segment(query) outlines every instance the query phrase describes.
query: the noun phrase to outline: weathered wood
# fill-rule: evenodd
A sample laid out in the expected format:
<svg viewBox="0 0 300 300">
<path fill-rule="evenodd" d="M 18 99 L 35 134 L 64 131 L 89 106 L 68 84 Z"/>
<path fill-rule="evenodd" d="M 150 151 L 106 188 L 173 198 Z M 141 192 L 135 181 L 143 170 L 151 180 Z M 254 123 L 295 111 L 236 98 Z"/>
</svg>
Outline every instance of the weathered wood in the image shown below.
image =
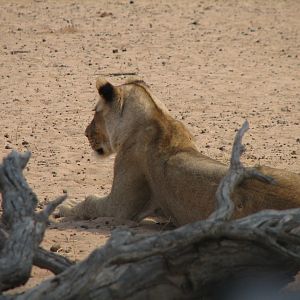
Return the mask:
<svg viewBox="0 0 300 300">
<path fill-rule="evenodd" d="M 227 176 L 222 179 L 218 187 L 216 194 L 217 207 L 215 211 L 207 218 L 217 221 L 225 221 L 230 219 L 234 211 L 234 202 L 230 200 L 231 195 L 234 190 L 244 179 L 253 177 L 259 180 L 272 184 L 274 183 L 273 179 L 265 175 L 258 173 L 255 169 L 251 168 L 245 168 L 240 161 L 240 157 L 244 150 L 242 143 L 242 139 L 245 133 L 249 128 L 248 120 L 246 121 L 236 135 L 233 146 L 229 170 Z"/>
<path fill-rule="evenodd" d="M 58 274 L 64 271 L 68 268 L 74 264 L 74 263 L 65 257 L 52 252 L 50 252 L 40 247 L 35 251 L 35 253 L 33 259 L 33 265 L 34 265 L 40 268 L 46 269 L 54 273 L 54 274 Z"/>
<path fill-rule="evenodd" d="M 58 274 L 62 272 L 75 263 L 71 261 L 68 258 L 46 250 L 40 247 L 35 251 L 33 258 L 33 265 L 38 267 L 41 268 L 46 269 L 54 273 L 54 274 Z M 9 235 L 4 229 L 0 229 L 0 251 L 2 250 L 6 242 Z"/>
<path fill-rule="evenodd" d="M 35 209 L 37 204 L 37 198 L 30 188 L 23 176 L 22 171 L 25 167 L 30 157 L 30 153 L 28 152 L 22 155 L 14 151 L 4 159 L 3 163 L 0 167 L 0 190 L 2 194 L 2 204 L 3 212 L 2 219 L 9 231 L 9 235 L 1 249 L 0 256 L 0 291 L 10 289 L 25 283 L 30 276 L 34 256 L 38 246 L 42 240 L 49 216 L 53 211 L 66 197 L 66 195 L 55 200 L 43 211 L 39 213 L 35 213 Z"/>
<path fill-rule="evenodd" d="M 208 287 L 229 277 L 234 277 L 236 272 L 255 270 L 260 268 L 274 272 L 290 272 L 294 274 L 300 265 L 293 257 L 282 255 L 278 251 L 264 245 L 263 241 L 254 243 L 252 241 L 261 238 L 259 233 L 250 238 L 243 238 L 247 232 L 246 228 L 237 230 L 229 225 L 224 228 L 220 224 L 217 228 L 217 233 L 212 223 L 208 223 L 196 236 L 192 233 L 198 231 L 198 226 L 187 226 L 178 231 L 174 235 L 170 232 L 141 239 L 130 232 L 115 232 L 112 238 L 104 248 L 94 251 L 88 259 L 68 269 L 53 279 L 46 281 L 36 288 L 15 298 L 18 299 L 82 299 L 132 299 L 134 295 L 138 293 L 139 297 L 146 297 L 150 295 L 154 299 L 158 299 L 160 295 L 164 293 L 163 299 L 174 299 L 175 295 L 179 299 L 198 297 L 202 296 L 204 291 L 209 294 Z M 186 232 L 191 231 L 193 236 L 187 237 Z"/>
<path fill-rule="evenodd" d="M 292 209 L 284 211 L 267 210 L 236 220 L 230 220 L 234 208 L 230 195 L 235 187 L 245 178 L 253 177 L 273 183 L 272 178 L 267 178 L 250 169 L 244 168 L 240 162 L 240 157 L 243 148 L 241 142 L 243 136 L 249 125 L 245 124 L 238 133 L 234 144 L 229 172 L 221 183 L 217 193 L 217 209 L 208 219 L 183 226 L 173 230 L 147 236 L 138 235 L 129 230 L 115 230 L 110 239 L 104 247 L 97 249 L 85 260 L 75 265 L 66 268 L 63 272 L 20 295 L 4 296 L 0 299 L 146 299 L 222 299 L 222 293 L 230 283 L 242 276 L 246 278 L 255 278 L 260 276 L 278 278 L 288 280 L 300 269 L 300 209 Z M 7 218 L 13 226 L 17 220 L 8 214 Z M 44 221 L 49 214 L 47 210 L 43 214 Z M 36 252 L 38 247 L 31 247 L 30 251 Z M 287 281 L 280 281 L 281 286 Z M 32 243 L 27 244 L 28 248 Z"/>
</svg>

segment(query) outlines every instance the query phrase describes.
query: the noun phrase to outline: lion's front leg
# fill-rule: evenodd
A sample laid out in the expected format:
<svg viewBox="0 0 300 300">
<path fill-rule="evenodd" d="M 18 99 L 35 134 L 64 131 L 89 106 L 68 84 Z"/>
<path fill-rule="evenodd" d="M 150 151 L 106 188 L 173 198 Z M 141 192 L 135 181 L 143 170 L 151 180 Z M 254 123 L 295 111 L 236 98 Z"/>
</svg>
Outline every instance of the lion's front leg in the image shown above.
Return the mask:
<svg viewBox="0 0 300 300">
<path fill-rule="evenodd" d="M 88 196 L 84 201 L 79 203 L 74 201 L 69 201 L 62 205 L 58 208 L 60 216 L 72 216 L 78 218 L 90 219 L 100 217 L 113 217 L 119 219 L 124 219 L 135 220 L 140 213 L 144 210 L 151 198 L 151 192 L 146 179 L 142 172 L 140 171 L 135 159 L 132 159 L 120 156 L 116 158 L 115 167 L 115 171 L 111 193 L 105 197 Z"/>
</svg>

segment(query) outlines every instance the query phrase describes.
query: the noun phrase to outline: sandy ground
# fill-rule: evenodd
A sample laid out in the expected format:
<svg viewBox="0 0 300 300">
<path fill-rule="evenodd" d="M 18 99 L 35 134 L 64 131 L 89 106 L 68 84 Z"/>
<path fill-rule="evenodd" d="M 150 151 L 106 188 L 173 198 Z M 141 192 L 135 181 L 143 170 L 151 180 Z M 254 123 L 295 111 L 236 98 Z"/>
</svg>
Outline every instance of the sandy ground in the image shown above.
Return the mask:
<svg viewBox="0 0 300 300">
<path fill-rule="evenodd" d="M 247 164 L 262 164 L 300 172 L 300 35 L 300 4 L 299 0 L 273 1 L 210 1 L 184 1 L 180 0 L 160 1 L 141 0 L 115 1 L 84 0 L 62 1 L 39 0 L 33 1 L 0 1 L 0 146 L 0 158 L 5 157 L 13 148 L 20 151 L 31 150 L 32 156 L 26 172 L 26 177 L 39 198 L 41 208 L 49 200 L 67 191 L 71 198 L 83 199 L 88 194 L 104 194 L 109 191 L 112 179 L 113 157 L 105 160 L 95 160 L 83 132 L 92 116 L 92 110 L 96 102 L 95 79 L 99 76 L 106 76 L 114 82 L 124 81 L 127 76 L 115 76 L 123 72 L 135 73 L 149 84 L 154 94 L 162 100 L 176 118 L 183 121 L 196 137 L 197 144 L 203 153 L 227 163 L 229 158 L 234 133 L 246 118 L 250 121 L 251 130 L 245 139 L 247 150 L 243 160 Z M 73 259 L 83 259 L 95 246 L 103 245 L 116 225 L 113 220 L 98 219 L 91 222 L 78 222 L 54 220 L 47 232 L 43 245 L 48 249 L 57 242 L 60 246 L 59 252 Z M 131 227 L 140 232 L 163 230 L 161 225 L 151 224 L 140 226 L 126 222 L 123 226 Z M 51 273 L 34 269 L 30 286 Z"/>
</svg>

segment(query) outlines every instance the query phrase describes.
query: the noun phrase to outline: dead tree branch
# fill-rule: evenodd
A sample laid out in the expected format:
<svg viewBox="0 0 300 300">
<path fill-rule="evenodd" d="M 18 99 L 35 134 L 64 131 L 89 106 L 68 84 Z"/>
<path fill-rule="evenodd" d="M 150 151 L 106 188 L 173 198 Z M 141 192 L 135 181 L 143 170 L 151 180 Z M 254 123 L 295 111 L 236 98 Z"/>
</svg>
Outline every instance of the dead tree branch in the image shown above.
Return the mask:
<svg viewBox="0 0 300 300">
<path fill-rule="evenodd" d="M 3 200 L 2 203 L 3 213 L 2 217 L 5 224 L 9 230 L 9 236 L 6 240 L 1 250 L 0 257 L 0 290 L 2 291 L 13 288 L 19 285 L 26 283 L 30 275 L 33 262 L 33 258 L 40 243 L 42 241 L 49 215 L 53 210 L 53 206 L 60 204 L 66 197 L 56 200 L 42 212 L 38 214 L 34 213 L 37 203 L 37 198 L 28 185 L 22 173 L 30 157 L 29 151 L 23 155 L 13 151 L 8 157 L 4 159 L 3 163 L 0 168 L 0 188 Z"/>
<path fill-rule="evenodd" d="M 65 257 L 52 252 L 50 252 L 40 247 L 39 247 L 35 253 L 34 257 L 33 258 L 33 265 L 34 265 L 40 268 L 49 270 L 50 271 L 55 274 L 58 274 L 64 271 L 68 268 L 74 264 L 74 263 Z"/>
</svg>

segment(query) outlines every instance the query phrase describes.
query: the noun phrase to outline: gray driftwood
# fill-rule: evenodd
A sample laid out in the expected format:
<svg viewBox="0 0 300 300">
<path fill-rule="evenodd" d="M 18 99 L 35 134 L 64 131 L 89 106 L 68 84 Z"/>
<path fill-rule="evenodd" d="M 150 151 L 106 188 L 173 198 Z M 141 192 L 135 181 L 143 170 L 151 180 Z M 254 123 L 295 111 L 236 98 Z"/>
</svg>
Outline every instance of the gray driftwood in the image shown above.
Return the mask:
<svg viewBox="0 0 300 300">
<path fill-rule="evenodd" d="M 37 204 L 37 197 L 31 190 L 23 176 L 22 171 L 25 167 L 30 157 L 30 153 L 26 153 L 22 155 L 16 152 L 12 152 L 8 157 L 4 159 L 2 166 L 0 168 L 0 188 L 3 200 L 2 205 L 3 211 L 2 218 L 3 223 L 7 229 L 8 233 L 1 227 L 2 234 L 0 239 L 1 243 L 0 264 L 0 290 L 2 291 L 13 288 L 18 285 L 26 283 L 30 275 L 32 266 L 34 259 L 41 267 L 43 264 L 57 273 L 63 270 L 61 265 L 63 259 L 52 256 L 39 248 L 38 247 L 43 238 L 49 216 L 54 210 L 66 197 L 66 195 L 60 197 L 49 204 L 44 210 L 39 213 L 35 213 L 35 209 Z M 63 260 L 66 264 L 66 259 Z"/>
<path fill-rule="evenodd" d="M 240 161 L 240 156 L 243 151 L 241 140 L 248 127 L 247 121 L 237 134 L 234 144 L 229 172 L 220 184 L 216 197 L 217 209 L 208 219 L 183 226 L 174 230 L 146 236 L 137 235 L 129 230 L 116 230 L 104 247 L 94 250 L 87 259 L 74 265 L 58 256 L 50 257 L 49 253 L 38 246 L 42 239 L 48 216 L 63 198 L 54 201 L 41 213 L 34 212 L 37 200 L 24 179 L 22 172 L 29 158 L 29 154 L 21 155 L 14 152 L 7 157 L 0 168 L 0 185 L 3 201 L 3 219 L 8 229 L 0 234 L 2 249 L 0 253 L 0 288 L 2 291 L 24 284 L 29 277 L 32 264 L 47 268 L 59 274 L 22 294 L 10 295 L 2 295 L 0 299 L 176 299 L 226 299 L 226 294 L 236 284 L 237 290 L 243 279 L 248 283 L 259 278 L 260 283 L 265 278 L 276 280 L 278 290 L 300 270 L 300 209 L 293 209 L 285 211 L 262 211 L 239 220 L 230 220 L 234 209 L 230 196 L 234 188 L 245 178 L 253 177 L 273 184 L 272 179 L 263 176 L 252 169 L 244 168 Z"/>
</svg>

